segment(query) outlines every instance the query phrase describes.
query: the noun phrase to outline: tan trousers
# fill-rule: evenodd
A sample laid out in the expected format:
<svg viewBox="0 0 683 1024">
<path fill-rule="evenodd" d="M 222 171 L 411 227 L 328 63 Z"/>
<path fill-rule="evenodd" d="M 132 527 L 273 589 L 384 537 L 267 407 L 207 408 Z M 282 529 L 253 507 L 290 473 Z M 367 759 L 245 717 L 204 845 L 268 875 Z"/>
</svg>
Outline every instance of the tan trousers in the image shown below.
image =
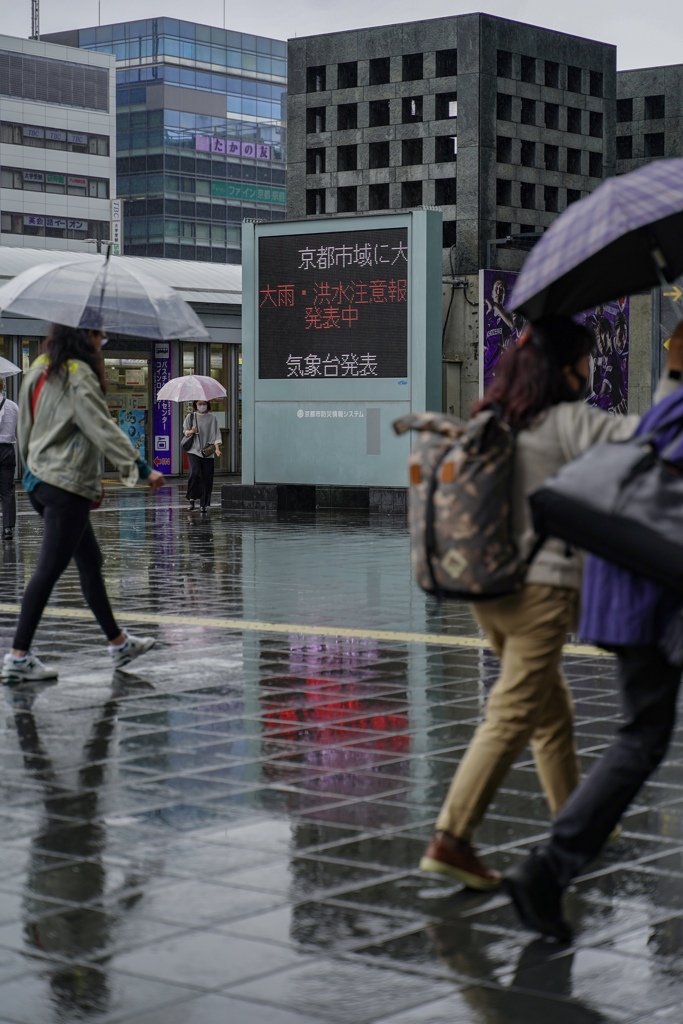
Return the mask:
<svg viewBox="0 0 683 1024">
<path fill-rule="evenodd" d="M 560 668 L 561 651 L 568 632 L 575 625 L 577 596 L 574 590 L 528 583 L 520 594 L 476 605 L 472 610 L 501 661 L 501 673 L 488 698 L 484 722 L 479 726 L 456 772 L 435 827 L 468 841 L 510 767 L 530 741 L 539 777 L 553 818 L 579 783 L 579 769 L 573 733 L 573 709 L 569 687 Z"/>
</svg>

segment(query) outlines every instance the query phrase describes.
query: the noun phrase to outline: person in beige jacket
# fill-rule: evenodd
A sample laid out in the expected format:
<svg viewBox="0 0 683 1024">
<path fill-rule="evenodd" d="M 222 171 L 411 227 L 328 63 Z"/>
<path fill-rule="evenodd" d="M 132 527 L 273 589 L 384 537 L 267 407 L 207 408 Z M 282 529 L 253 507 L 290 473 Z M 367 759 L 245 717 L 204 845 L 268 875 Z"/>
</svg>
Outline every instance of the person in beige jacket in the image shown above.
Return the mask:
<svg viewBox="0 0 683 1024">
<path fill-rule="evenodd" d="M 82 592 L 106 637 L 113 666 L 117 670 L 152 647 L 154 639 L 134 637 L 121 629 L 112 613 L 102 574 L 102 556 L 89 519 L 90 508 L 100 499 L 104 455 L 118 467 L 124 484 L 132 487 L 142 476 L 154 491 L 163 484 L 163 476 L 145 463 L 110 416 L 105 398 L 104 368 L 100 350 L 107 341 L 103 331 L 86 331 L 54 324 L 45 342 L 45 350 L 25 375 L 19 399 L 18 444 L 26 469 L 23 480 L 31 504 L 44 520 L 43 542 L 35 570 L 25 590 L 11 651 L 3 657 L 2 680 L 11 683 L 57 678 L 57 671 L 44 665 L 30 650 L 34 635 L 55 584 L 73 558 L 78 569 Z"/>
<path fill-rule="evenodd" d="M 456 879 L 470 888 L 487 891 L 500 885 L 500 874 L 484 865 L 470 841 L 507 771 L 530 742 L 539 777 L 553 818 L 579 783 L 580 775 L 573 733 L 573 708 L 568 685 L 559 664 L 567 633 L 576 626 L 582 555 L 556 539 L 548 539 L 532 562 L 523 589 L 517 594 L 473 605 L 473 612 L 500 660 L 500 675 L 489 695 L 485 715 L 460 763 L 436 823 L 436 832 L 420 863 L 420 869 Z M 562 466 L 598 442 L 629 438 L 638 425 L 639 416 L 612 416 L 582 402 L 588 381 L 593 340 L 586 328 L 565 317 L 546 317 L 527 327 L 518 344 L 503 355 L 493 381 L 475 412 L 497 403 L 506 421 L 518 432 L 513 480 L 513 527 L 520 552 L 527 557 L 536 542 L 527 497 Z M 670 393 L 678 384 L 665 378 L 655 399 Z"/>
</svg>

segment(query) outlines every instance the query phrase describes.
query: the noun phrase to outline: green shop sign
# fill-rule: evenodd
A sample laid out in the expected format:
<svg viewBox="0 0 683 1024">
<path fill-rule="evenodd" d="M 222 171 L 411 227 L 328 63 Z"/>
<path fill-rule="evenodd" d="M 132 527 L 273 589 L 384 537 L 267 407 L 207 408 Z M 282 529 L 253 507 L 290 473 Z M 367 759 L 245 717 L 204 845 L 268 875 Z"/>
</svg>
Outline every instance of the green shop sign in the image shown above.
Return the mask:
<svg viewBox="0 0 683 1024">
<path fill-rule="evenodd" d="M 211 181 L 211 196 L 218 198 L 223 198 L 248 202 L 259 202 L 286 205 L 287 200 L 286 189 L 267 186 L 252 185 L 220 181 Z"/>
<path fill-rule="evenodd" d="M 46 173 L 46 182 L 48 183 L 64 185 L 66 180 L 64 174 L 52 173 Z"/>
</svg>

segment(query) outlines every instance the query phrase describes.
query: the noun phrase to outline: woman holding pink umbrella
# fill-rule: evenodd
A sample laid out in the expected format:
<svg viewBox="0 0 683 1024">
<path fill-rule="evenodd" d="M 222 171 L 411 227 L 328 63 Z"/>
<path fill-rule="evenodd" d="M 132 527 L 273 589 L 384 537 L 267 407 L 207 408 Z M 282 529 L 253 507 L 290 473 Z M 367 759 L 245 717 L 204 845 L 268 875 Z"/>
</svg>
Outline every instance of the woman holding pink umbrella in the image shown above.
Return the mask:
<svg viewBox="0 0 683 1024">
<path fill-rule="evenodd" d="M 186 496 L 190 504 L 190 511 L 194 511 L 195 501 L 199 500 L 201 513 L 205 514 L 210 503 L 214 477 L 214 456 L 220 457 L 221 435 L 216 416 L 210 411 L 210 404 L 206 399 L 192 401 L 192 411 L 185 419 L 183 426 L 184 437 L 193 439 L 191 447 L 187 449 L 190 468 Z"/>
</svg>

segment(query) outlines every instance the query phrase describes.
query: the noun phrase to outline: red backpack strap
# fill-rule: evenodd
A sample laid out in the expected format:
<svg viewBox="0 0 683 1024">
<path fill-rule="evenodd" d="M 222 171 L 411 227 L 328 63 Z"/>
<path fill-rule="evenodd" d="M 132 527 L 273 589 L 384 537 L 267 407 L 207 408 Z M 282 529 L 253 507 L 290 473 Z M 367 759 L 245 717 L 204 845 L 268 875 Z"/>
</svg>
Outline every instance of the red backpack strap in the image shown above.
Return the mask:
<svg viewBox="0 0 683 1024">
<path fill-rule="evenodd" d="M 47 368 L 43 370 L 43 371 L 37 383 L 31 398 L 31 409 L 32 419 L 35 420 L 35 413 L 38 400 L 43 387 L 47 379 Z"/>
</svg>

